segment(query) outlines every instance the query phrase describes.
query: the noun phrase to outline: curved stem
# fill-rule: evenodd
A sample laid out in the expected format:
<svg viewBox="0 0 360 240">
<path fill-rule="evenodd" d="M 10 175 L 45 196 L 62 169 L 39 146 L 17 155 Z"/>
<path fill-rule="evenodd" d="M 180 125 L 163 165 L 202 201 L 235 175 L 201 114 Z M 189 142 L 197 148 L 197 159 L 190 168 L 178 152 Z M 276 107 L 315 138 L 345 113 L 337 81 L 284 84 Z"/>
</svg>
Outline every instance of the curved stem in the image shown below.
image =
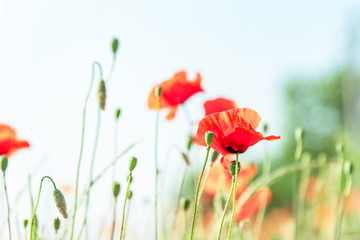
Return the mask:
<svg viewBox="0 0 360 240">
<path fill-rule="evenodd" d="M 8 195 L 6 182 L 5 173 L 4 171 L 3 173 L 3 182 L 4 188 L 7 204 L 7 221 L 8 225 L 9 237 L 10 240 L 12 239 L 11 234 L 10 216 L 10 207 Z"/>
<path fill-rule="evenodd" d="M 223 214 L 221 221 L 221 222 L 218 235 L 218 240 L 220 240 L 222 228 L 225 217 L 229 204 L 230 203 L 233 190 L 234 186 L 234 181 L 232 181 L 231 189 L 227 200 Z"/>
<path fill-rule="evenodd" d="M 237 186 L 238 172 L 239 166 L 238 157 L 238 153 L 236 153 L 235 176 L 233 182 L 234 186 L 233 195 L 233 206 L 231 219 L 230 224 L 228 235 L 228 240 L 230 240 L 231 233 L 232 227 L 233 222 L 235 214 L 236 200 L 236 192 Z"/>
<path fill-rule="evenodd" d="M 207 150 L 207 152 L 205 162 L 203 166 L 201 174 L 198 183 L 195 198 L 194 211 L 192 223 L 191 231 L 189 239 L 193 239 L 194 226 L 195 224 L 196 214 L 198 206 L 198 201 L 201 196 L 202 195 L 198 196 L 199 195 L 199 191 L 203 174 L 206 166 L 206 164 L 208 160 L 210 148 L 208 145 Z"/>
<path fill-rule="evenodd" d="M 129 174 L 127 188 L 126 192 L 125 197 L 123 208 L 122 220 L 121 227 L 120 236 L 120 240 L 123 239 L 124 222 L 125 216 L 126 204 L 128 196 L 130 183 L 132 178 L 132 173 L 130 172 Z"/>
<path fill-rule="evenodd" d="M 42 184 L 44 179 L 47 178 L 51 181 L 53 185 L 55 190 L 57 189 L 55 184 L 51 177 L 47 176 L 45 176 L 41 179 L 40 184 L 40 186 L 37 200 L 32 216 L 30 223 L 31 228 L 30 229 L 30 240 L 32 240 L 33 234 L 33 224 L 35 217 L 35 216 L 39 202 L 41 190 L 42 188 Z"/>
<path fill-rule="evenodd" d="M 155 138 L 154 149 L 155 169 L 155 198 L 154 202 L 155 214 L 155 240 L 157 240 L 158 232 L 158 212 L 157 208 L 158 202 L 158 177 L 159 173 L 158 162 L 158 137 L 159 121 L 159 117 L 160 101 L 160 97 L 157 97 L 156 119 L 155 128 Z"/>
<path fill-rule="evenodd" d="M 90 95 L 94 80 L 95 66 L 96 65 L 98 66 L 100 73 L 101 78 L 102 76 L 102 70 L 101 66 L 98 62 L 94 62 L 92 65 L 92 75 L 90 84 L 89 89 L 86 96 L 83 111 L 82 131 L 81 136 L 81 141 L 79 157 L 78 162 L 76 178 L 75 193 L 75 197 L 74 210 L 72 220 L 71 232 L 70 239 L 71 240 L 73 239 L 75 225 L 75 221 L 77 209 L 78 199 L 78 187 L 79 183 L 80 169 L 82 157 L 83 149 L 84 142 L 85 128 L 86 113 L 88 100 Z"/>
<path fill-rule="evenodd" d="M 93 148 L 90 165 L 89 182 L 89 190 L 87 193 L 87 195 L 85 207 L 85 214 L 82 226 L 79 234 L 78 239 L 80 239 L 83 231 L 85 227 L 86 230 L 85 230 L 87 234 L 85 235 L 88 235 L 87 222 L 88 212 L 90 200 L 90 193 L 91 187 L 93 180 L 93 172 L 96 154 L 99 137 L 101 121 L 101 113 L 99 108 L 98 110 L 98 114 L 97 118 L 96 131 L 94 143 Z"/>
</svg>

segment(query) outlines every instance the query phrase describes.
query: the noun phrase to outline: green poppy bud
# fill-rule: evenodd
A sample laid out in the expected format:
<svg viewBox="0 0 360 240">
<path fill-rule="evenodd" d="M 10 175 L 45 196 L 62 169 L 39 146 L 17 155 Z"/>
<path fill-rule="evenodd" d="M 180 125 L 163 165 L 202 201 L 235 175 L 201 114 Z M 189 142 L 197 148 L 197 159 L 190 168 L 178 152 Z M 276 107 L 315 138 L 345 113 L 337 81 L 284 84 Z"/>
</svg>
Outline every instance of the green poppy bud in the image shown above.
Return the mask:
<svg viewBox="0 0 360 240">
<path fill-rule="evenodd" d="M 188 155 L 183 152 L 181 152 L 182 157 L 185 162 L 187 166 L 190 165 L 188 156 L 186 156 Z"/>
<path fill-rule="evenodd" d="M 239 162 L 237 162 L 238 167 L 237 165 L 238 170 L 237 168 L 238 171 L 236 175 L 235 173 L 236 169 L 236 161 L 232 161 L 229 168 L 230 173 L 233 178 L 239 174 L 241 167 Z"/>
<path fill-rule="evenodd" d="M 181 207 L 186 211 L 188 208 L 189 210 L 190 204 L 190 200 L 186 198 L 181 198 L 180 203 Z"/>
<path fill-rule="evenodd" d="M 119 42 L 117 38 L 113 38 L 111 42 L 111 49 L 114 55 L 115 55 L 118 49 L 119 43 Z"/>
<path fill-rule="evenodd" d="M 132 176 L 128 175 L 126 179 L 128 183 L 129 179 L 130 176 L 130 183 L 132 183 L 134 177 L 131 175 Z"/>
<path fill-rule="evenodd" d="M 129 169 L 131 173 L 135 168 L 137 164 L 137 159 L 135 157 L 131 157 L 129 163 Z"/>
<path fill-rule="evenodd" d="M 219 155 L 219 153 L 217 151 L 213 150 L 211 156 L 210 160 L 211 158 L 211 163 L 215 162 L 217 159 Z"/>
<path fill-rule="evenodd" d="M 302 142 L 304 138 L 304 130 L 302 128 L 298 127 L 297 129 L 296 127 L 295 134 L 295 138 L 297 142 Z"/>
<path fill-rule="evenodd" d="M 60 219 L 57 217 L 54 221 L 54 228 L 56 233 L 57 233 L 60 227 Z"/>
<path fill-rule="evenodd" d="M 5 155 L 1 155 L 3 156 L 0 156 L 1 166 L 2 171 L 5 172 L 7 168 L 8 164 L 8 160 L 6 156 Z"/>
<path fill-rule="evenodd" d="M 349 161 L 346 161 L 344 164 L 344 172 L 346 176 L 348 176 L 352 174 L 353 172 L 353 168 L 354 168 L 353 164 Z"/>
<path fill-rule="evenodd" d="M 132 198 L 133 192 L 130 190 L 129 190 L 127 198 L 130 200 Z"/>
<path fill-rule="evenodd" d="M 155 90 L 155 95 L 158 97 L 160 97 L 162 92 L 162 88 L 160 87 L 156 87 Z"/>
<path fill-rule="evenodd" d="M 263 132 L 266 133 L 267 133 L 268 129 L 268 125 L 265 123 L 263 126 Z"/>
<path fill-rule="evenodd" d="M 205 141 L 208 147 L 210 146 L 214 138 L 214 136 L 213 132 L 209 131 L 208 130 L 205 134 Z"/>
<path fill-rule="evenodd" d="M 66 209 L 66 202 L 64 197 L 60 190 L 56 189 L 55 189 L 53 193 L 53 197 L 56 204 L 56 206 L 63 217 L 66 219 L 68 216 Z"/>
<path fill-rule="evenodd" d="M 23 224 L 24 228 L 26 228 L 28 224 L 28 219 L 24 219 Z"/>
<path fill-rule="evenodd" d="M 101 78 L 98 84 L 97 93 L 97 94 L 99 106 L 100 109 L 103 110 L 105 109 L 106 97 L 106 90 L 105 81 L 102 79 Z"/>
<path fill-rule="evenodd" d="M 116 182 L 114 182 L 112 186 L 112 189 L 113 195 L 116 199 L 118 195 L 119 195 L 120 191 L 120 183 Z"/>
<path fill-rule="evenodd" d="M 193 143 L 193 136 L 189 135 L 186 146 L 188 151 L 190 150 Z"/>
<path fill-rule="evenodd" d="M 118 107 L 115 112 L 115 115 L 116 119 L 119 119 L 121 111 L 120 107 L 119 109 Z"/>
</svg>

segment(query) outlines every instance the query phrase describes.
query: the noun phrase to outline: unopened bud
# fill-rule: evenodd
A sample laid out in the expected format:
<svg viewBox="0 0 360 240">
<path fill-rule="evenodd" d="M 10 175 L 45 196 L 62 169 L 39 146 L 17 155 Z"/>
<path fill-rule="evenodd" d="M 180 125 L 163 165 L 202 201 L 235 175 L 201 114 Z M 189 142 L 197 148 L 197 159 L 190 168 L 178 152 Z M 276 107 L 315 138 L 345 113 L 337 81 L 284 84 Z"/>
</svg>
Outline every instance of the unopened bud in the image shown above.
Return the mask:
<svg viewBox="0 0 360 240">
<path fill-rule="evenodd" d="M 130 183 L 132 183 L 134 177 L 132 175 L 128 175 L 126 179 L 127 179 L 128 182 L 129 180 L 130 177 Z"/>
<path fill-rule="evenodd" d="M 233 161 L 232 161 L 229 168 L 230 173 L 233 178 L 239 174 L 241 167 L 239 162 L 237 161 Z M 237 174 L 235 174 L 236 170 L 236 162 L 237 162 Z"/>
<path fill-rule="evenodd" d="M 298 127 L 297 129 L 296 127 L 295 134 L 295 138 L 297 142 L 302 142 L 304 138 L 304 130 L 302 128 Z"/>
<path fill-rule="evenodd" d="M 111 49 L 114 55 L 115 55 L 118 49 L 119 43 L 118 39 L 117 38 L 113 38 L 111 44 Z"/>
<path fill-rule="evenodd" d="M 56 233 L 57 233 L 60 227 L 60 219 L 57 217 L 54 221 L 54 228 Z"/>
<path fill-rule="evenodd" d="M 103 110 L 105 109 L 106 97 L 106 88 L 105 83 L 103 79 L 100 79 L 99 83 L 98 84 L 97 92 L 99 107 L 102 111 Z"/>
<path fill-rule="evenodd" d="M 187 166 L 190 165 L 189 158 L 188 158 L 187 154 L 186 154 L 183 152 L 181 152 L 182 157 L 185 162 Z"/>
<path fill-rule="evenodd" d="M 116 119 L 119 119 L 121 111 L 120 107 L 119 109 L 118 107 L 115 112 L 115 115 Z"/>
<path fill-rule="evenodd" d="M 352 174 L 353 172 L 354 167 L 353 164 L 349 161 L 345 161 L 344 166 L 344 172 L 346 176 L 348 176 Z"/>
<path fill-rule="evenodd" d="M 158 97 L 160 97 L 162 92 L 162 88 L 160 87 L 156 87 L 155 90 L 155 95 Z"/>
<path fill-rule="evenodd" d="M 208 147 L 210 146 L 214 138 L 214 136 L 213 132 L 209 131 L 208 130 L 205 134 L 205 141 Z"/>
<path fill-rule="evenodd" d="M 1 166 L 2 171 L 5 172 L 7 168 L 8 164 L 8 160 L 6 156 L 5 155 L 1 155 L 3 156 L 0 156 Z"/>
<path fill-rule="evenodd" d="M 189 135 L 186 146 L 188 151 L 190 150 L 193 143 L 193 136 Z"/>
<path fill-rule="evenodd" d="M 181 207 L 186 211 L 190 206 L 190 200 L 186 198 L 181 198 L 180 203 Z"/>
<path fill-rule="evenodd" d="M 269 125 L 265 124 L 263 126 L 263 132 L 266 134 L 268 130 L 268 126 Z"/>
<path fill-rule="evenodd" d="M 133 157 L 131 157 L 129 163 L 129 169 L 131 173 L 135 168 L 137 164 L 137 158 Z"/>
<path fill-rule="evenodd" d="M 60 190 L 56 189 L 55 189 L 53 193 L 53 197 L 56 204 L 56 206 L 63 217 L 66 219 L 68 216 L 66 209 L 66 202 L 64 197 Z"/>
<path fill-rule="evenodd" d="M 215 162 L 217 159 L 219 155 L 219 153 L 217 151 L 213 150 L 212 152 L 211 159 L 211 163 Z"/>
<path fill-rule="evenodd" d="M 23 224 L 24 228 L 26 228 L 28 224 L 28 219 L 24 219 Z"/>
<path fill-rule="evenodd" d="M 112 189 L 113 195 L 116 199 L 118 195 L 119 195 L 120 191 L 120 183 L 116 182 L 114 182 L 112 186 Z"/>
<path fill-rule="evenodd" d="M 133 192 L 130 190 L 129 190 L 127 198 L 130 200 L 132 198 Z"/>
</svg>

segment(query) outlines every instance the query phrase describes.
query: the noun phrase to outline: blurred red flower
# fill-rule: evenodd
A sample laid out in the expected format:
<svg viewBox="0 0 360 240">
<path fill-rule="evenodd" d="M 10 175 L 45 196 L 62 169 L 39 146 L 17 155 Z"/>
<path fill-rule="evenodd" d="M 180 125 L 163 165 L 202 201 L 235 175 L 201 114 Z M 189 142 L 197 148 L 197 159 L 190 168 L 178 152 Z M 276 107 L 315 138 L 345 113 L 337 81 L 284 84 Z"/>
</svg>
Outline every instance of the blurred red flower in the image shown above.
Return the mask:
<svg viewBox="0 0 360 240">
<path fill-rule="evenodd" d="M 217 112 L 219 112 L 235 108 L 237 108 L 237 103 L 234 101 L 229 99 L 223 98 L 217 98 L 213 100 L 209 100 L 204 103 L 205 115 L 208 115 Z"/>
<path fill-rule="evenodd" d="M 280 136 L 273 136 L 273 135 L 265 137 L 260 133 L 255 130 L 262 118 L 254 110 L 247 108 L 237 108 L 211 114 L 208 115 L 200 121 L 195 139 L 197 143 L 203 146 L 207 146 L 204 137 L 206 132 L 210 131 L 214 133 L 214 138 L 210 147 L 224 156 L 237 153 L 243 153 L 250 147 L 262 140 L 273 140 L 280 139 Z M 222 158 L 222 162 L 225 168 L 229 164 L 225 161 L 226 159 Z"/>
<path fill-rule="evenodd" d="M 160 108 L 169 108 L 169 112 L 166 118 L 169 120 L 173 119 L 175 117 L 178 105 L 183 103 L 189 98 L 193 95 L 199 92 L 205 91 L 200 87 L 201 82 L 201 78 L 200 73 L 197 73 L 194 81 L 188 81 L 186 78 L 186 71 L 179 71 L 170 79 L 163 82 L 157 85 L 152 89 L 148 98 L 148 107 L 151 109 L 156 109 L 157 105 L 157 97 L 155 94 L 155 90 L 157 87 L 161 87 Z"/>
<path fill-rule="evenodd" d="M 0 155 L 5 155 L 9 157 L 15 152 L 20 149 L 29 147 L 30 146 L 28 142 L 24 140 L 18 140 L 16 137 L 16 131 L 12 128 L 11 127 L 6 125 L 0 124 Z"/>
</svg>

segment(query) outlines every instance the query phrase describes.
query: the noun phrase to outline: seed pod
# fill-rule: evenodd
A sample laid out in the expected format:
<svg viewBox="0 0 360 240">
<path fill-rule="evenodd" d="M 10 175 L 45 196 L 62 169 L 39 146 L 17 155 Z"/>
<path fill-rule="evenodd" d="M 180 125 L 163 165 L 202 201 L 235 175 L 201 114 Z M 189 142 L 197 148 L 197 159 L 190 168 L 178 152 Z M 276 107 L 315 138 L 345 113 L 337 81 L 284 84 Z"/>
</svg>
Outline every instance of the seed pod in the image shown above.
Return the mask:
<svg viewBox="0 0 360 240">
<path fill-rule="evenodd" d="M 232 177 L 233 175 L 233 179 L 235 177 L 236 165 L 236 161 L 232 161 L 230 165 L 229 170 Z M 237 173 L 236 176 L 239 174 L 241 167 L 239 162 L 237 162 L 238 168 L 237 170 L 239 171 Z"/>
<path fill-rule="evenodd" d="M 53 197 L 56 204 L 56 206 L 63 217 L 66 219 L 68 216 L 66 209 L 66 202 L 64 197 L 60 190 L 56 189 L 55 189 L 53 193 Z"/>
<path fill-rule="evenodd" d="M 106 99 L 106 88 L 105 83 L 103 79 L 100 79 L 99 83 L 98 84 L 97 92 L 99 107 L 102 111 L 103 110 L 105 109 Z"/>
<path fill-rule="evenodd" d="M 162 88 L 160 87 L 156 87 L 155 90 L 155 95 L 158 97 L 160 97 L 162 92 Z"/>
<path fill-rule="evenodd" d="M 214 138 L 214 136 L 213 132 L 209 131 L 208 130 L 205 134 L 205 141 L 208 147 L 210 146 Z"/>
<path fill-rule="evenodd" d="M 0 156 L 1 166 L 2 171 L 5 172 L 7 168 L 8 164 L 8 160 L 6 156 L 5 155 L 1 155 L 3 156 Z"/>
<path fill-rule="evenodd" d="M 118 39 L 117 38 L 113 38 L 111 44 L 111 49 L 114 55 L 115 55 L 118 49 L 119 43 Z"/>
<path fill-rule="evenodd" d="M 181 207 L 186 211 L 190 206 L 190 200 L 185 198 L 181 198 L 180 203 Z"/>
<path fill-rule="evenodd" d="M 112 190 L 114 198 L 117 198 L 118 194 L 119 196 L 120 190 L 120 183 L 116 182 L 114 182 L 112 186 Z"/>
<path fill-rule="evenodd" d="M 131 173 L 135 168 L 137 164 L 137 159 L 135 157 L 131 157 L 129 163 L 129 169 Z"/>
</svg>

